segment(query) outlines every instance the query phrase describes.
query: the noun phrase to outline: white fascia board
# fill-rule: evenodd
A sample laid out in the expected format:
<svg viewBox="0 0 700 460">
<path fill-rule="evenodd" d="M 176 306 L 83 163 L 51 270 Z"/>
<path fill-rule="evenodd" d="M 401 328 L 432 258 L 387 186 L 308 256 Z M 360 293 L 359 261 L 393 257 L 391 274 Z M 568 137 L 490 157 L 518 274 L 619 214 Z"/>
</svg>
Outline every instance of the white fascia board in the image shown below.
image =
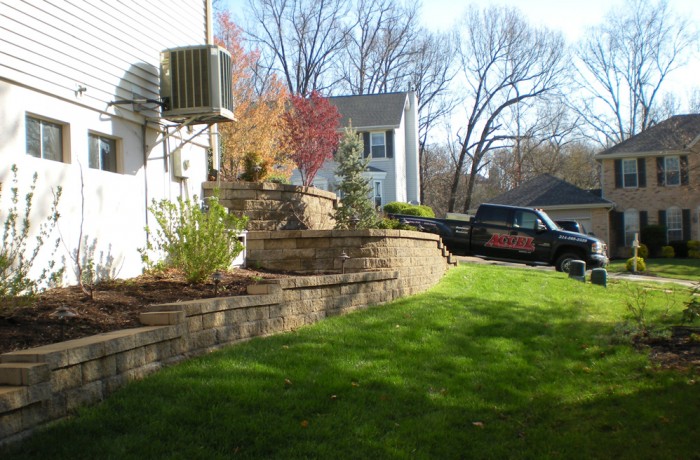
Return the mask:
<svg viewBox="0 0 700 460">
<path fill-rule="evenodd" d="M 598 154 L 594 155 L 594 159 L 599 161 L 607 159 L 614 159 L 637 158 L 650 157 L 669 156 L 684 155 L 692 153 L 685 149 L 683 150 L 670 150 L 658 151 L 636 152 L 615 153 L 611 154 Z"/>
<path fill-rule="evenodd" d="M 395 125 L 373 126 L 357 126 L 353 125 L 352 127 L 355 131 L 359 131 L 363 132 L 368 131 L 384 131 L 392 129 L 398 129 L 401 125 Z M 342 132 L 347 127 L 341 127 L 338 131 Z"/>
</svg>

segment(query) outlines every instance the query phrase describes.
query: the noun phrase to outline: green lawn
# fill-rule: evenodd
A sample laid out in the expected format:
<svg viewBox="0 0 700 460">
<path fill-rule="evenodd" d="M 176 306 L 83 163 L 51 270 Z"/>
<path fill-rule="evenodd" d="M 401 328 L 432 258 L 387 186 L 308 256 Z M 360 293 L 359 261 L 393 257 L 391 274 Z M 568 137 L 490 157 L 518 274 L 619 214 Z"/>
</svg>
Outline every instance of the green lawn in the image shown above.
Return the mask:
<svg viewBox="0 0 700 460">
<path fill-rule="evenodd" d="M 695 281 L 700 281 L 700 259 L 651 258 L 645 260 L 646 264 L 646 270 L 645 274 L 662 277 Z M 625 266 L 626 260 L 613 260 L 607 268 L 609 272 L 623 272 L 627 270 Z"/>
<path fill-rule="evenodd" d="M 335 317 L 288 334 L 254 340 L 167 369 L 119 391 L 101 405 L 81 411 L 77 417 L 38 433 L 26 442 L 0 452 L 0 458 L 73 459 L 226 459 L 230 458 L 319 459 L 515 459 L 571 458 L 662 459 L 698 458 L 700 435 L 698 373 L 660 371 L 623 339 L 620 324 L 629 319 L 625 299 L 642 294 L 647 300 L 646 319 L 657 324 L 677 322 L 690 291 L 677 285 L 654 285 L 643 291 L 623 281 L 612 280 L 608 288 L 575 282 L 556 272 L 467 264 L 450 271 L 441 284 L 427 293 L 342 317 Z"/>
</svg>

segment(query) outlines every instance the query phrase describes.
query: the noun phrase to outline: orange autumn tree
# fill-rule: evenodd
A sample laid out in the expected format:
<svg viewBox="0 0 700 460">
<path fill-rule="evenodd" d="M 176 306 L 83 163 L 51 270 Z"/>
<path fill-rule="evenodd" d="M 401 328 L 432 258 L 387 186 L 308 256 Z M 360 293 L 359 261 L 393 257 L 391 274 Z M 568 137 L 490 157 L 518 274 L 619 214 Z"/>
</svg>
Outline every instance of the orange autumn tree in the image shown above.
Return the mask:
<svg viewBox="0 0 700 460">
<path fill-rule="evenodd" d="M 217 44 L 227 49 L 232 55 L 232 92 L 234 103 L 234 114 L 236 122 L 219 124 L 221 155 L 220 178 L 227 181 L 244 180 L 261 182 L 273 173 L 289 179 L 293 166 L 280 149 L 280 142 L 283 131 L 282 113 L 284 113 L 287 94 L 283 84 L 273 74 L 263 82 L 255 72 L 260 53 L 256 51 L 247 51 L 243 45 L 243 30 L 232 21 L 228 12 L 222 12 L 217 15 L 218 31 L 216 39 Z"/>
</svg>

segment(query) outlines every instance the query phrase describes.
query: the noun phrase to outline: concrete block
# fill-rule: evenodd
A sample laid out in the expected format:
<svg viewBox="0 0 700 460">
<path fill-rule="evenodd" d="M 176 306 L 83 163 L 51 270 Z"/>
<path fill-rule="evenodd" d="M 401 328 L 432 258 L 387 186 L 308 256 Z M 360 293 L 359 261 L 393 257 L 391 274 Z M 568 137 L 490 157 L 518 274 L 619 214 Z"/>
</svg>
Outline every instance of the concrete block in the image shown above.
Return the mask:
<svg viewBox="0 0 700 460">
<path fill-rule="evenodd" d="M 44 363 L 0 363 L 0 385 L 24 386 L 50 381 L 50 371 L 48 365 Z"/>
<path fill-rule="evenodd" d="M 81 365 L 76 365 L 65 368 L 59 369 L 54 369 L 51 375 L 51 386 L 54 392 L 61 392 L 70 389 L 79 387 L 82 383 L 82 369 Z"/>
<path fill-rule="evenodd" d="M 22 426 L 23 430 L 28 430 L 50 420 L 48 406 L 48 401 L 46 402 L 33 404 L 25 408 L 21 411 L 22 417 Z"/>
<path fill-rule="evenodd" d="M 118 374 L 124 373 L 130 370 L 143 366 L 145 363 L 145 356 L 143 348 L 135 348 L 135 349 L 122 352 L 116 355 L 116 365 Z"/>
<path fill-rule="evenodd" d="M 185 311 L 170 311 L 168 312 L 151 312 L 141 313 L 139 318 L 141 323 L 146 326 L 161 326 L 178 324 L 185 321 Z"/>
<path fill-rule="evenodd" d="M 26 387 L 10 386 L 0 386 L 0 413 L 4 413 L 16 410 L 29 404 L 28 399 L 28 391 Z"/>
<path fill-rule="evenodd" d="M 22 421 L 22 411 L 14 411 L 16 412 L 11 412 L 0 415 L 0 439 L 6 438 L 22 431 L 23 424 Z"/>
<path fill-rule="evenodd" d="M 76 389 L 70 390 L 65 392 L 66 400 L 66 410 L 69 412 L 73 412 L 81 407 L 93 404 L 103 400 L 104 397 L 102 387 L 102 381 L 95 381 Z"/>
</svg>

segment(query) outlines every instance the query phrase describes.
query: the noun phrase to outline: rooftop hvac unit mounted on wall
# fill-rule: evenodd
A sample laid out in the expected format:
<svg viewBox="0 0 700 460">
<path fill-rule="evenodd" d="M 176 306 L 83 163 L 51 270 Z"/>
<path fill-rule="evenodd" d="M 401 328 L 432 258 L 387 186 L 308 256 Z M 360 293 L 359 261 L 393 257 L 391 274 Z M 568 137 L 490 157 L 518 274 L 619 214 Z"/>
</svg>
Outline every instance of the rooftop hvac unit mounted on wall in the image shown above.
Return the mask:
<svg viewBox="0 0 700 460">
<path fill-rule="evenodd" d="M 231 69 L 231 55 L 223 48 L 213 45 L 200 45 L 165 50 L 161 54 L 161 78 L 160 97 L 163 102 L 162 117 L 169 120 L 179 122 L 190 119 L 190 123 L 210 123 L 234 120 L 233 111 Z"/>
</svg>

